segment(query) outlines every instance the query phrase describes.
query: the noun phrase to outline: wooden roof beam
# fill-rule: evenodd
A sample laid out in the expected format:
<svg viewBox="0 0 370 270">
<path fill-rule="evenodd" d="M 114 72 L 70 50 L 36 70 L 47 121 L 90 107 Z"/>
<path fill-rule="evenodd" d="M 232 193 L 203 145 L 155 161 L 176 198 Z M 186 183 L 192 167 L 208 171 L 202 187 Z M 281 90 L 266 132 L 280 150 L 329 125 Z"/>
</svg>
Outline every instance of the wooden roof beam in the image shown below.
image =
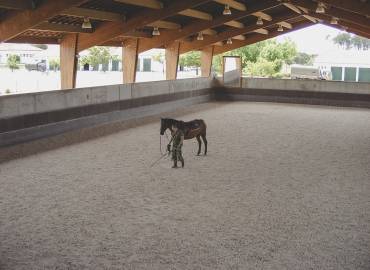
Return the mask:
<svg viewBox="0 0 370 270">
<path fill-rule="evenodd" d="M 4 42 L 13 38 L 27 30 L 61 13 L 62 11 L 75 5 L 79 5 L 87 0 L 71 0 L 57 1 L 49 0 L 44 2 L 38 8 L 34 10 L 24 10 L 15 12 L 9 16 L 4 20 L 0 24 L 0 42 Z"/>
<path fill-rule="evenodd" d="M 216 31 L 212 29 L 207 29 L 202 31 L 201 32 L 205 35 L 217 35 L 217 31 Z"/>
<path fill-rule="evenodd" d="M 254 30 L 255 33 L 263 34 L 264 35 L 268 35 L 269 33 L 269 31 L 263 28 L 258 29 Z"/>
<path fill-rule="evenodd" d="M 182 11 L 193 7 L 199 5 L 203 4 L 211 0 L 188 0 L 186 1 L 175 1 L 163 8 L 155 11 L 151 10 L 144 10 L 132 16 L 132 18 L 123 23 L 124 22 L 104 22 L 95 30 L 94 35 L 82 34 L 79 35 L 77 51 L 81 51 L 87 49 L 93 46 L 98 45 L 105 43 L 114 38 L 118 36 L 126 34 L 134 29 L 143 27 L 156 21 L 161 20 L 166 18 L 177 14 Z"/>
<path fill-rule="evenodd" d="M 270 21 L 272 20 L 272 17 L 269 15 L 263 12 L 256 12 L 252 14 L 253 16 L 257 17 L 261 17 L 263 20 Z"/>
<path fill-rule="evenodd" d="M 174 40 L 178 40 L 197 33 L 207 29 L 222 25 L 227 22 L 232 20 L 236 20 L 250 15 L 256 12 L 265 10 L 274 7 L 281 5 L 274 0 L 266 0 L 264 1 L 260 1 L 246 11 L 241 11 L 235 10 L 231 15 L 225 16 L 220 16 L 216 17 L 211 21 L 203 21 L 195 22 L 185 26 L 180 30 L 165 31 L 161 31 L 161 35 L 148 40 L 139 44 L 139 53 L 153 48 L 157 48 L 170 43 Z"/>
<path fill-rule="evenodd" d="M 60 40 L 58 38 L 46 37 L 26 36 L 18 36 L 7 41 L 7 43 L 19 43 L 38 44 L 59 44 L 60 42 Z"/>
<path fill-rule="evenodd" d="M 78 17 L 87 17 L 91 19 L 95 19 L 105 21 L 116 21 L 120 22 L 124 21 L 125 17 L 126 16 L 116 13 L 110 12 L 92 9 L 76 7 L 73 7 L 63 11 L 61 14 L 64 15 Z"/>
<path fill-rule="evenodd" d="M 168 29 L 180 29 L 181 27 L 182 26 L 176 23 L 171 22 L 162 20 L 159 20 L 157 21 L 147 25 L 148 26 L 161 28 Z"/>
<path fill-rule="evenodd" d="M 224 24 L 226 25 L 237 28 L 244 28 L 244 24 L 234 20 L 227 22 Z"/>
<path fill-rule="evenodd" d="M 265 40 L 281 35 L 281 32 L 279 32 L 275 30 L 268 35 L 260 35 L 256 33 L 250 37 L 247 37 L 246 40 L 242 41 L 236 40 L 231 44 L 225 44 L 222 46 L 218 46 L 214 48 L 214 55 L 220 54 L 228 51 L 242 47 L 256 43 Z M 293 28 L 284 32 L 285 33 L 292 32 L 306 27 L 312 25 L 312 23 L 305 21 L 294 24 Z"/>
<path fill-rule="evenodd" d="M 284 21 L 283 21 L 279 23 L 278 24 L 288 29 L 292 29 L 293 27 L 291 26 L 293 25 Z"/>
<path fill-rule="evenodd" d="M 213 18 L 213 16 L 208 13 L 200 11 L 193 9 L 187 9 L 178 13 L 181 15 L 196 18 L 204 20 L 209 20 L 210 22 Z"/>
<path fill-rule="evenodd" d="M 114 1 L 126 4 L 140 6 L 153 9 L 162 9 L 163 7 L 163 3 L 159 1 L 155 0 L 116 0 Z"/>
<path fill-rule="evenodd" d="M 325 14 L 331 16 L 335 17 L 341 20 L 345 20 L 346 21 L 355 23 L 361 26 L 366 27 L 370 29 L 370 18 L 366 18 L 365 16 L 356 14 L 348 11 L 337 8 L 333 6 L 327 9 Z M 315 11 L 317 6 L 314 2 L 305 0 L 290 0 L 290 3 L 294 4 L 300 8 L 301 9 L 305 9 L 306 13 L 316 14 Z"/>
<path fill-rule="evenodd" d="M 0 0 L 0 8 L 9 9 L 19 10 L 32 9 L 34 8 L 33 4 L 31 0 Z"/>
<path fill-rule="evenodd" d="M 212 36 L 205 38 L 202 41 L 194 40 L 191 42 L 186 43 L 182 43 L 180 47 L 180 52 L 185 53 L 189 51 L 196 50 L 210 45 L 239 35 L 243 35 L 261 29 L 261 26 L 254 24 L 253 25 L 249 25 L 242 29 L 235 29 L 222 32 L 215 36 Z M 270 22 L 266 22 L 263 27 L 268 27 L 282 22 L 291 19 L 296 18 L 301 15 L 294 13 L 285 14 L 285 13 L 276 17 Z"/>
<path fill-rule="evenodd" d="M 339 21 L 338 27 L 343 29 L 344 28 L 348 30 L 348 31 L 367 38 L 370 38 L 370 34 L 369 29 L 363 26 L 359 26 L 359 25 L 344 21 Z M 329 26 L 335 27 L 335 25 L 331 25 L 330 23 L 331 17 L 327 15 L 323 14 L 311 14 L 311 16 L 315 18 L 324 22 L 326 23 L 323 23 Z"/>
<path fill-rule="evenodd" d="M 283 3 L 283 5 L 287 6 L 286 7 L 299 14 L 302 14 L 303 11 L 294 5 L 288 2 L 287 3 Z"/>
<path fill-rule="evenodd" d="M 369 16 L 370 14 L 370 4 L 366 1 L 357 1 L 351 0 L 353 1 L 339 0 L 319 0 L 326 4 L 342 9 L 359 14 L 361 14 L 365 16 Z"/>
<path fill-rule="evenodd" d="M 232 37 L 232 39 L 240 40 L 244 40 L 247 38 L 243 35 L 240 35 Z"/>
<path fill-rule="evenodd" d="M 303 17 L 310 21 L 314 23 L 317 23 L 319 20 L 314 17 L 310 16 L 311 15 L 304 14 Z"/>
<path fill-rule="evenodd" d="M 79 25 L 73 25 L 54 23 L 45 22 L 40 24 L 39 24 L 36 26 L 31 28 L 31 30 L 37 30 L 55 32 L 60 32 L 79 33 L 92 33 L 93 31 L 93 29 L 81 29 L 83 28 Z"/>
<path fill-rule="evenodd" d="M 232 8 L 240 11 L 246 11 L 247 9 L 247 7 L 242 3 L 232 0 L 215 0 L 213 1 L 224 5 L 228 4 L 226 5 L 228 5 Z"/>
</svg>

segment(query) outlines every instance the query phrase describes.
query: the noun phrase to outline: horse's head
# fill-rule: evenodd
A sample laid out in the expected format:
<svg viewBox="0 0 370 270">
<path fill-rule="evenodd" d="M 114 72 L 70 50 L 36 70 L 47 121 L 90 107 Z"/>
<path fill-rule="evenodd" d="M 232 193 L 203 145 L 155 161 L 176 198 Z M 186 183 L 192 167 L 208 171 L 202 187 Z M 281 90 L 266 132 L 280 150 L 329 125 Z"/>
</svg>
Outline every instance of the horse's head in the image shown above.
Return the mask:
<svg viewBox="0 0 370 270">
<path fill-rule="evenodd" d="M 161 118 L 161 124 L 160 131 L 160 135 L 164 135 L 164 133 L 166 130 L 168 128 L 166 119 Z"/>
</svg>

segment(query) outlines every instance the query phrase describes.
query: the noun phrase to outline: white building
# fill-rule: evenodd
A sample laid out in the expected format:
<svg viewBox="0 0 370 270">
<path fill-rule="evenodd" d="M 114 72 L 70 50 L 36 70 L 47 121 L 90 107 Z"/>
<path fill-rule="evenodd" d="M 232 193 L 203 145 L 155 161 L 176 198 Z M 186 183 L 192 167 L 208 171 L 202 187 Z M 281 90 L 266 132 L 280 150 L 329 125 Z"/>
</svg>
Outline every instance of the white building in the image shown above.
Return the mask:
<svg viewBox="0 0 370 270">
<path fill-rule="evenodd" d="M 0 66 L 4 66 L 7 64 L 7 60 L 10 55 L 18 55 L 20 58 L 20 63 L 23 64 L 28 64 L 40 62 L 46 59 L 44 52 L 42 49 L 26 44 L 16 44 L 4 43 L 0 43 Z"/>
<path fill-rule="evenodd" d="M 370 50 L 356 50 L 358 49 L 344 50 L 336 51 L 338 50 L 328 51 L 324 54 L 320 54 L 315 60 L 314 65 L 318 67 L 323 70 L 327 70 L 331 71 L 333 80 L 344 81 L 370 82 Z"/>
</svg>

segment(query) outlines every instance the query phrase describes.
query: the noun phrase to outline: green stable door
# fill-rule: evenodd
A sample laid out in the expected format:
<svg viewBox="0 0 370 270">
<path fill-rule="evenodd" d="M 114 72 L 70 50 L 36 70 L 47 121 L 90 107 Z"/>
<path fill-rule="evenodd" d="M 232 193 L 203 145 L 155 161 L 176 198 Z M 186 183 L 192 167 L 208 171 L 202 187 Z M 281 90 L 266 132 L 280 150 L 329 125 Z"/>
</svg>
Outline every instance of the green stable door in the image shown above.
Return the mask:
<svg viewBox="0 0 370 270">
<path fill-rule="evenodd" d="M 342 81 L 342 67 L 331 67 L 332 79 L 333 80 L 338 81 Z"/>
<path fill-rule="evenodd" d="M 370 82 L 370 68 L 359 68 L 359 74 L 358 81 L 361 82 Z"/>
<path fill-rule="evenodd" d="M 352 67 L 347 67 L 346 66 L 345 71 L 344 81 L 353 82 L 357 81 L 356 80 L 356 75 L 357 71 L 356 68 Z"/>
</svg>

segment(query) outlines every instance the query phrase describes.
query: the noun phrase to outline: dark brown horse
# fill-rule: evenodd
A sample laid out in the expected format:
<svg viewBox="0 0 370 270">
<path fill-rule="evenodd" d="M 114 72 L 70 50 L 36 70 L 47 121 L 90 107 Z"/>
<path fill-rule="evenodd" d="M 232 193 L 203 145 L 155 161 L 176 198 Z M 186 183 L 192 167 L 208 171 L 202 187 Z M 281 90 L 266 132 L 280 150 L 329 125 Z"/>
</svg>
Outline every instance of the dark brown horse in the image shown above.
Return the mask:
<svg viewBox="0 0 370 270">
<path fill-rule="evenodd" d="M 172 124 L 176 126 L 183 131 L 185 136 L 184 137 L 185 140 L 191 139 L 195 137 L 197 139 L 198 143 L 198 151 L 197 155 L 200 155 L 201 151 L 201 137 L 203 141 L 205 148 L 204 155 L 208 154 L 207 153 L 207 148 L 206 129 L 207 127 L 204 121 L 205 120 L 198 119 L 188 122 L 181 121 L 173 119 L 167 118 L 161 118 L 161 122 L 160 135 L 163 135 L 167 129 L 170 129 L 172 135 L 173 131 L 172 128 Z"/>
</svg>

